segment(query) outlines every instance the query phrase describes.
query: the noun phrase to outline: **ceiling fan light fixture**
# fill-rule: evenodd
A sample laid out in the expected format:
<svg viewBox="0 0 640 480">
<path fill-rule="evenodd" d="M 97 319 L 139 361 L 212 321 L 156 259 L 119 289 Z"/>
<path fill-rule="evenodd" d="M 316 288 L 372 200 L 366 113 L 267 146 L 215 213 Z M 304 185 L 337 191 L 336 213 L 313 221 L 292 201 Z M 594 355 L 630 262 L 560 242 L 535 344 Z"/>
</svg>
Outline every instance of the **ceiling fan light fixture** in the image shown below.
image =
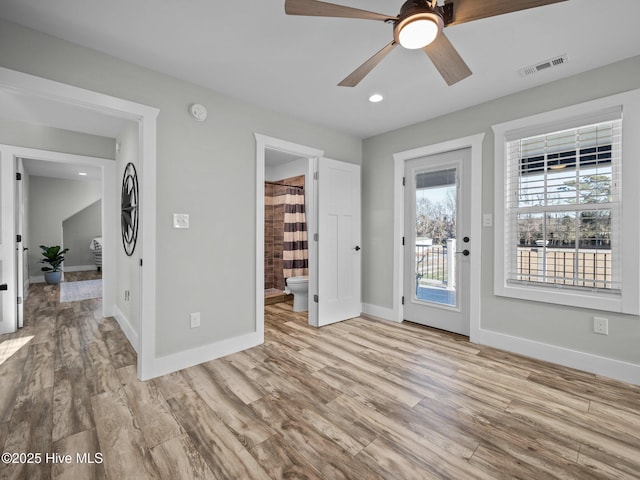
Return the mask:
<svg viewBox="0 0 640 480">
<path fill-rule="evenodd" d="M 420 49 L 432 43 L 440 32 L 441 28 L 430 15 L 426 18 L 419 16 L 416 18 L 404 23 L 398 30 L 398 43 L 406 49 Z"/>
<path fill-rule="evenodd" d="M 419 49 L 428 45 L 434 41 L 443 29 L 444 25 L 443 17 L 441 16 L 439 7 L 432 7 L 432 4 L 424 0 L 407 0 L 402 6 L 398 18 L 394 24 L 393 33 L 395 42 L 408 49 Z"/>
</svg>

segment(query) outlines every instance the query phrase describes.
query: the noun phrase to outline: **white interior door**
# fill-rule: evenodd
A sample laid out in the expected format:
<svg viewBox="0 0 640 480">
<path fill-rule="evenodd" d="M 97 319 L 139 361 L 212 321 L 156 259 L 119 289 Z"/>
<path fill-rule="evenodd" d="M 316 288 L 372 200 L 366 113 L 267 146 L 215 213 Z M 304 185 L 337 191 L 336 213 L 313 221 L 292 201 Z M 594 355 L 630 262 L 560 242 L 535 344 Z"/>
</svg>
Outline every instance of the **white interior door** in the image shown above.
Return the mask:
<svg viewBox="0 0 640 480">
<path fill-rule="evenodd" d="M 14 210 L 15 192 L 14 188 L 15 182 L 15 164 L 13 155 L 6 151 L 0 151 L 0 260 L 0 333 L 7 333 L 14 332 L 16 328 L 16 301 L 17 297 L 16 280 L 16 254 Z"/>
<path fill-rule="evenodd" d="M 470 179 L 468 175 L 471 155 L 470 149 L 462 149 L 407 161 L 405 165 L 405 232 L 404 241 L 403 318 L 409 321 L 469 336 L 470 327 L 469 314 L 470 286 L 470 256 L 473 250 L 470 235 Z"/>
<path fill-rule="evenodd" d="M 359 316 L 361 312 L 361 265 L 360 234 L 361 216 L 360 193 L 360 166 L 328 159 L 320 158 L 318 164 L 318 254 L 318 327 Z M 310 300 L 314 302 L 314 295 L 310 291 Z"/>
</svg>

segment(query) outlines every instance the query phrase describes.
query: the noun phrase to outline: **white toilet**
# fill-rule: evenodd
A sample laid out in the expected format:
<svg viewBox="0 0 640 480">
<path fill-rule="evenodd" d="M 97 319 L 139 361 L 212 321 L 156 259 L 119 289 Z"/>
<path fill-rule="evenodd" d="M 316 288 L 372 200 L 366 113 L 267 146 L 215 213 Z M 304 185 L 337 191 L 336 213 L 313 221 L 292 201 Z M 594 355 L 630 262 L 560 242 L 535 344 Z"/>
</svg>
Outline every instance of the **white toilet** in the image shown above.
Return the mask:
<svg viewBox="0 0 640 480">
<path fill-rule="evenodd" d="M 308 310 L 308 276 L 299 276 L 286 279 L 287 288 L 285 292 L 294 294 L 293 309 L 294 312 L 302 312 Z"/>
</svg>

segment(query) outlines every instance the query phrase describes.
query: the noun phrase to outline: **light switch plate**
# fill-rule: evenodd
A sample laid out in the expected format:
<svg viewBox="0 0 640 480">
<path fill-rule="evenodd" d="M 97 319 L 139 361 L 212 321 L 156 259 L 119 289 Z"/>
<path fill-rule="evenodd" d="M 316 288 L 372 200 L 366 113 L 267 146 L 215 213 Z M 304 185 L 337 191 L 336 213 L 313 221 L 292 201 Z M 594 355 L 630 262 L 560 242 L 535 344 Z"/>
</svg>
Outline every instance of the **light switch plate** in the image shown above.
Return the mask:
<svg viewBox="0 0 640 480">
<path fill-rule="evenodd" d="M 173 214 L 173 228 L 176 229 L 188 229 L 189 227 L 189 215 L 187 214 Z"/>
</svg>

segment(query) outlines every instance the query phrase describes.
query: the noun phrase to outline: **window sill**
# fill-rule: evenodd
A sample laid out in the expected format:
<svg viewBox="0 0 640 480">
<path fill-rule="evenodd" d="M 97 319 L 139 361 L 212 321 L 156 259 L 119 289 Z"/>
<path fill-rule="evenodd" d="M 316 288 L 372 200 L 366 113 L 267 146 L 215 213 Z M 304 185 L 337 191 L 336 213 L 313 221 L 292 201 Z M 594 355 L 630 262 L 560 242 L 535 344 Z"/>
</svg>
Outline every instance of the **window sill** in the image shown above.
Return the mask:
<svg viewBox="0 0 640 480">
<path fill-rule="evenodd" d="M 614 292 L 608 293 L 601 290 L 596 290 L 586 289 L 582 291 L 573 288 L 546 286 L 537 287 L 532 285 L 508 284 L 501 287 L 495 287 L 495 295 L 511 298 L 566 306 L 575 307 L 619 313 L 638 314 L 638 311 L 625 311 L 621 294 Z"/>
</svg>

